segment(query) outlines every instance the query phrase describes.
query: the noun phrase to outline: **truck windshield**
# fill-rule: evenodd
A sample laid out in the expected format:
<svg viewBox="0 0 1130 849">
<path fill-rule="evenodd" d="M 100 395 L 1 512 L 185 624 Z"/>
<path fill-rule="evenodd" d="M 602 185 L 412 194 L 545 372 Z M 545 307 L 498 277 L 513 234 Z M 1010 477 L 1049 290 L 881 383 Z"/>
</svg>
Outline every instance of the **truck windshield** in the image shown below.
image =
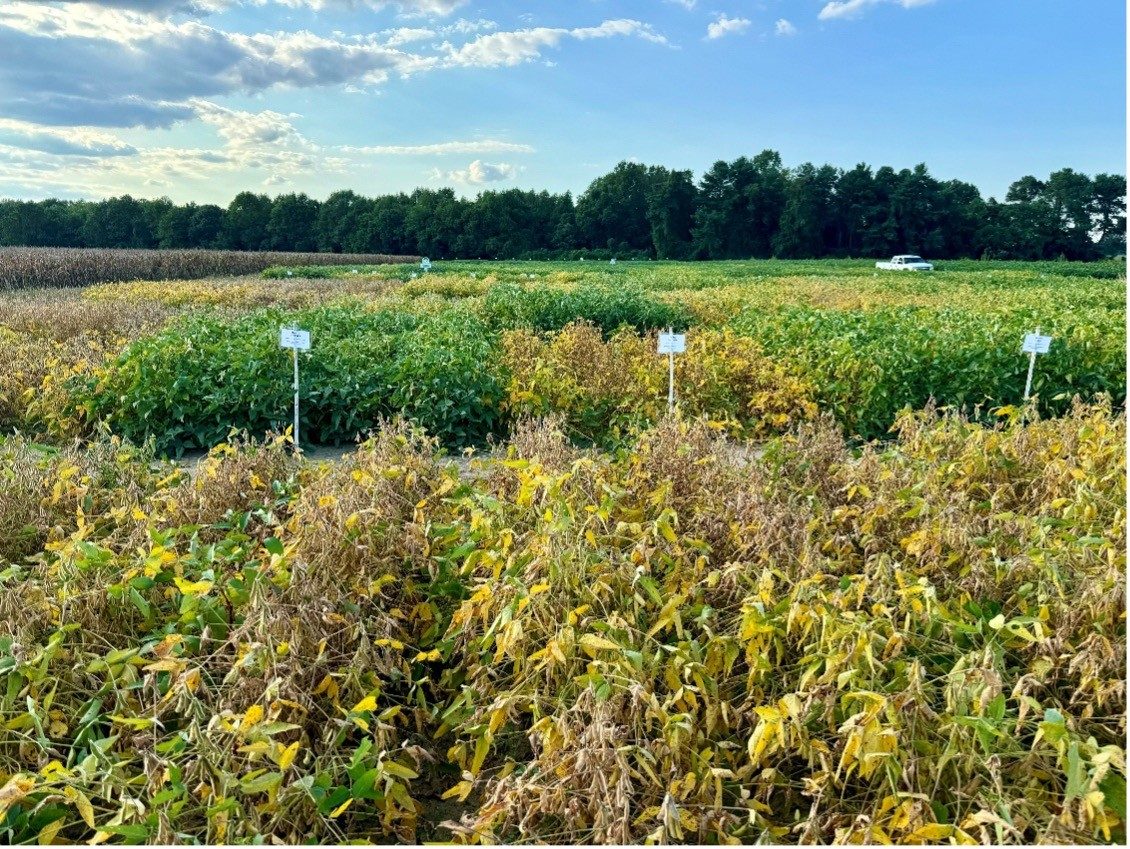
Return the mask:
<svg viewBox="0 0 1130 849">
<path fill-rule="evenodd" d="M 903 263 L 920 263 L 924 262 L 923 258 L 916 256 L 907 256 L 903 258 Z"/>
</svg>

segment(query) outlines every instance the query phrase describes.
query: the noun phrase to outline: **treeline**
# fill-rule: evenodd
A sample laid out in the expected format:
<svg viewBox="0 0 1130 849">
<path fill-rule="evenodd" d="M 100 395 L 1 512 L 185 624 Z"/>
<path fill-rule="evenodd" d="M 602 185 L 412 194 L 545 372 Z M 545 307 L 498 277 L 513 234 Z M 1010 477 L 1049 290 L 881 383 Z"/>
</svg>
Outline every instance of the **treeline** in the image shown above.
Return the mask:
<svg viewBox="0 0 1130 849">
<path fill-rule="evenodd" d="M 348 190 L 335 192 L 322 202 L 302 194 L 265 195 L 242 191 L 226 206 L 117 197 L 101 201 L 0 201 L 0 245 L 130 248 L 198 248 L 349 253 L 419 254 L 437 258 L 545 258 L 587 255 L 674 259 L 805 258 L 890 255 L 909 251 L 933 258 L 1056 259 L 1086 260 L 1125 253 L 1125 178 L 1119 175 L 1086 175 L 1065 168 L 1042 180 L 1027 175 L 1011 185 L 1003 202 L 982 197 L 976 186 L 957 180 L 939 181 L 922 165 L 902 170 L 861 164 L 850 170 L 810 164 L 785 169 L 778 153 L 766 150 L 754 157 L 718 162 L 696 182 L 692 172 L 625 162 L 595 181 L 579 196 L 522 190 L 485 191 L 473 200 L 460 198 L 450 189 L 428 189 L 369 198 Z"/>
</svg>

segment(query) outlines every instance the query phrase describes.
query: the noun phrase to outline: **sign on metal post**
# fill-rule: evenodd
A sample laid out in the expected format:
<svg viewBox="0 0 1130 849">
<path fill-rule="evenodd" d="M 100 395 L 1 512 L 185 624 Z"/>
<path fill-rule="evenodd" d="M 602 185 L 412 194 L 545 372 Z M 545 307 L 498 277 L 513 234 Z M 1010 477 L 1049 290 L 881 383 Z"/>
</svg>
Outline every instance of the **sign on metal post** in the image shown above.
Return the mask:
<svg viewBox="0 0 1130 849">
<path fill-rule="evenodd" d="M 280 348 L 290 348 L 293 358 L 294 417 L 293 424 L 293 439 L 296 452 L 300 451 L 299 430 L 300 409 L 299 392 L 299 374 L 298 351 L 309 351 L 311 347 L 310 332 L 291 327 L 280 329 Z"/>
<path fill-rule="evenodd" d="M 675 402 L 674 383 L 674 369 L 675 355 L 685 353 L 686 349 L 686 334 L 675 334 L 670 327 L 668 331 L 659 333 L 657 353 L 662 354 L 667 354 L 669 358 L 669 385 L 668 400 L 669 410 L 673 410 Z"/>
<path fill-rule="evenodd" d="M 1039 333 L 1041 328 L 1037 327 L 1034 333 L 1029 333 L 1025 335 L 1022 347 L 1022 351 L 1029 354 L 1030 358 L 1023 399 L 1026 403 L 1029 399 L 1037 355 L 1048 354 L 1052 340 L 1052 336 L 1044 336 Z"/>
<path fill-rule="evenodd" d="M 1038 329 L 1036 333 L 1030 333 L 1025 335 L 1022 351 L 1026 353 L 1039 354 L 1044 354 L 1049 353 L 1052 337 L 1039 335 Z"/>
</svg>

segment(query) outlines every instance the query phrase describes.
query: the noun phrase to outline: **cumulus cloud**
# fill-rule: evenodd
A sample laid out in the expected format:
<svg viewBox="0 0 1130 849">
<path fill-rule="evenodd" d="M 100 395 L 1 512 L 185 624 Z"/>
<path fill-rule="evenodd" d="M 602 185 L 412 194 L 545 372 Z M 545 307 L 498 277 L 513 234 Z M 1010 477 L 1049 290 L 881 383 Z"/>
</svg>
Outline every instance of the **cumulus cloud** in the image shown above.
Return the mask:
<svg viewBox="0 0 1130 849">
<path fill-rule="evenodd" d="M 266 110 L 256 112 L 234 109 L 196 99 L 190 104 L 199 120 L 214 130 L 220 142 L 217 149 L 162 147 L 137 149 L 106 133 L 88 128 L 61 130 L 0 118 L 0 187 L 19 184 L 24 194 L 76 193 L 88 196 L 103 196 L 122 192 L 124 187 L 158 188 L 175 185 L 193 197 L 228 185 L 235 173 L 260 179 L 264 185 L 283 185 L 313 173 L 348 174 L 357 163 L 304 137 L 293 124 L 301 116 Z"/>
<path fill-rule="evenodd" d="M 827 2 L 820 11 L 818 16 L 819 20 L 827 20 L 857 17 L 872 7 L 882 4 L 894 4 L 906 9 L 919 7 L 931 4 L 935 0 L 832 0 L 832 2 Z"/>
<path fill-rule="evenodd" d="M 385 44 L 388 46 L 397 46 L 420 41 L 436 37 L 436 31 L 428 28 L 414 27 L 401 27 L 396 29 L 386 31 L 381 34 L 385 36 Z"/>
<path fill-rule="evenodd" d="M 145 13 L 156 16 L 183 13 L 204 13 L 219 10 L 233 4 L 234 0 L 22 0 L 29 5 L 86 5 L 128 10 Z"/>
<path fill-rule="evenodd" d="M 356 82 L 368 85 L 385 81 L 392 73 L 409 74 L 435 65 L 436 59 L 409 54 L 382 43 L 378 36 L 326 37 L 307 32 L 247 34 L 223 31 L 196 21 L 162 21 L 128 12 L 83 6 L 75 14 L 56 8 L 16 2 L 0 9 L 0 95 L 17 101 L 10 115 L 44 123 L 67 123 L 66 114 L 81 114 L 68 122 L 105 126 L 167 126 L 186 117 L 183 103 L 191 98 L 258 92 L 277 86 L 311 87 Z"/>
<path fill-rule="evenodd" d="M 707 38 L 713 40 L 733 34 L 739 34 L 747 30 L 751 25 L 751 20 L 744 18 L 731 18 L 724 14 L 719 14 L 715 21 L 709 24 L 707 30 Z"/>
<path fill-rule="evenodd" d="M 775 27 L 776 36 L 792 36 L 797 34 L 798 30 L 789 20 L 783 18 L 776 20 Z"/>
<path fill-rule="evenodd" d="M 467 4 L 468 0 L 20 0 L 30 5 L 85 5 L 130 10 L 156 16 L 168 16 L 176 14 L 205 14 L 236 6 L 262 6 L 273 4 L 291 8 L 308 8 L 314 11 L 320 11 L 334 7 L 348 9 L 366 7 L 376 10 L 394 9 L 404 17 L 446 17 Z"/>
<path fill-rule="evenodd" d="M 381 84 L 394 76 L 408 76 L 445 67 L 493 67 L 513 65 L 536 58 L 545 49 L 568 39 L 632 37 L 665 44 L 666 40 L 645 24 L 629 20 L 609 20 L 591 28 L 543 28 L 480 34 L 458 48 L 446 42 L 438 56 L 400 49 L 395 36 L 391 43 L 380 34 L 327 36 L 306 32 L 241 33 L 225 31 L 197 20 L 158 19 L 126 9 L 86 4 L 59 6 L 15 1 L 0 8 L 0 96 L 8 115 L 39 123 L 163 127 L 188 117 L 184 104 L 192 98 L 214 98 L 238 93 L 255 94 L 275 87 L 370 86 Z M 470 32 L 494 26 L 490 21 L 478 21 L 452 25 Z M 400 32 L 400 39 L 423 36 L 424 27 Z"/>
<path fill-rule="evenodd" d="M 667 40 L 647 24 L 632 20 L 608 20 L 590 27 L 562 28 L 537 27 L 499 33 L 496 23 L 485 18 L 403 21 L 403 26 L 357 35 L 306 31 L 232 32 L 205 13 L 237 5 L 358 6 L 388 9 L 405 17 L 413 15 L 447 16 L 467 4 L 461 0 L 417 0 L 400 2 L 331 0 L 89 0 L 83 2 L 0 1 L 0 187 L 16 186 L 29 193 L 96 196 L 170 185 L 186 196 L 219 194 L 234 178 L 301 183 L 314 174 L 350 173 L 371 163 L 370 156 L 465 155 L 473 161 L 465 168 L 440 173 L 443 179 L 482 185 L 515 178 L 521 168 L 491 159 L 535 152 L 529 145 L 494 139 L 457 140 L 415 145 L 378 145 L 352 148 L 317 142 L 300 133 L 300 117 L 284 111 L 235 109 L 222 104 L 233 95 L 254 96 L 282 88 L 335 87 L 338 91 L 363 90 L 415 75 L 471 67 L 493 68 L 520 65 L 570 41 L 625 38 L 666 45 Z M 143 147 L 112 134 L 122 128 L 163 129 L 191 121 L 216 134 L 211 149 L 172 146 L 154 134 Z"/>
<path fill-rule="evenodd" d="M 0 118 L 0 145 L 9 146 L 61 156 L 78 156 L 105 157 L 134 155 L 138 152 L 135 147 L 111 135 L 102 133 L 86 128 L 78 128 L 63 130 L 7 118 Z"/>
<path fill-rule="evenodd" d="M 512 179 L 517 175 L 518 169 L 513 165 L 506 163 L 491 164 L 480 160 L 475 160 L 465 169 L 455 170 L 448 172 L 447 177 L 455 182 L 479 184 L 504 181 Z"/>
<path fill-rule="evenodd" d="M 668 44 L 667 39 L 654 31 L 650 25 L 631 19 L 607 20 L 595 27 L 561 28 L 538 27 L 508 32 L 501 32 L 480 36 L 458 48 L 448 46 L 447 62 L 454 65 L 484 67 L 513 66 L 539 58 L 544 49 L 558 46 L 565 39 L 583 40 L 616 37 L 635 37 L 658 44 Z"/>
<path fill-rule="evenodd" d="M 289 7 L 306 7 L 316 11 L 337 7 L 353 8 L 363 6 L 379 11 L 390 8 L 394 9 L 406 17 L 446 17 L 467 4 L 468 0 L 229 0 L 229 2 L 253 3 L 255 5 L 265 5 L 270 2 Z"/>
<path fill-rule="evenodd" d="M 505 153 L 534 153 L 534 148 L 529 145 L 493 140 L 482 140 L 478 141 L 453 141 L 420 145 L 384 145 L 340 148 L 343 152 L 378 155 L 438 155 L 461 154 Z"/>
<path fill-rule="evenodd" d="M 121 97 L 105 96 L 88 96 L 55 92 L 42 92 L 23 96 L 14 96 L 5 102 L 4 109 L 8 116 L 46 125 L 61 126 L 140 127 L 151 129 L 167 127 L 176 122 L 192 118 L 195 113 L 187 104 L 159 100 L 153 101 L 130 95 Z M 0 78 L 4 74 L 0 68 Z"/>
</svg>

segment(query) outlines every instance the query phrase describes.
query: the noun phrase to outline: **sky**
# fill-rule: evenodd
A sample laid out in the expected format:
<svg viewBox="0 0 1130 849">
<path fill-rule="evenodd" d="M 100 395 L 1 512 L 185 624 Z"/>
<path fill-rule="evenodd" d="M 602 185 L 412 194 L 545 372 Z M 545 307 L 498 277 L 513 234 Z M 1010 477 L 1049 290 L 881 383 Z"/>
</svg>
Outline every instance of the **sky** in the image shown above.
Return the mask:
<svg viewBox="0 0 1130 849">
<path fill-rule="evenodd" d="M 525 3 L 478 0 L 0 0 L 0 198 L 96 198 L 122 194 L 225 204 L 239 191 L 304 192 L 319 199 L 342 187 L 368 195 L 450 186 L 463 196 L 512 187 L 578 192 L 624 159 L 694 171 L 697 178 L 716 161 L 775 148 L 789 167 L 803 163 L 908 167 L 924 161 L 939 179 L 962 179 L 1001 199 L 1012 180 L 1068 167 L 1087 173 L 1126 173 L 1126 8 L 1120 0 L 583 0 Z"/>
</svg>

